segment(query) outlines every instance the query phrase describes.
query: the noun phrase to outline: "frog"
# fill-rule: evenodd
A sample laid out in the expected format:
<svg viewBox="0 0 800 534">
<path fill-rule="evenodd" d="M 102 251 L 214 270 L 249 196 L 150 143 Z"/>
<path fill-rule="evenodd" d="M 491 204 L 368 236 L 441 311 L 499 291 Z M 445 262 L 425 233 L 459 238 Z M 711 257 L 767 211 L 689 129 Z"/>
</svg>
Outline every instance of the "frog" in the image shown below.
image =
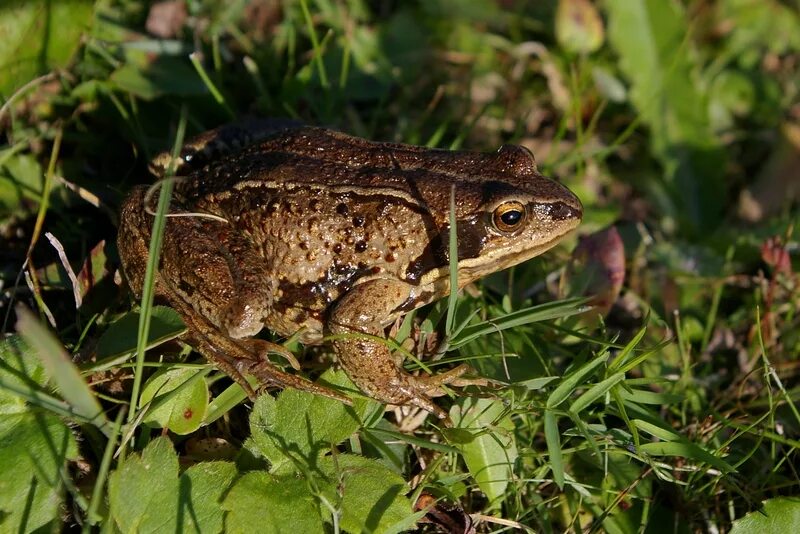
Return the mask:
<svg viewBox="0 0 800 534">
<path fill-rule="evenodd" d="M 583 214 L 582 202 L 567 187 L 541 174 L 531 150 L 519 145 L 504 145 L 492 152 L 441 149 L 358 138 L 332 129 L 286 121 L 265 120 L 213 129 L 185 144 L 176 160 L 166 152 L 154 158 L 150 170 L 159 180 L 172 165 L 174 186 L 154 283 L 154 296 L 175 309 L 186 323 L 185 341 L 239 384 L 252 400 L 258 395 L 246 378 L 249 374 L 259 385 L 298 389 L 351 403 L 350 397 L 278 365 L 269 354 L 283 355 L 296 371 L 302 366 L 284 346 L 257 336 L 264 329 L 306 345 L 331 344 L 338 364 L 361 393 L 384 404 L 420 408 L 447 422 L 447 412 L 433 400 L 469 369 L 465 364 L 438 374 L 406 372 L 386 339 L 386 329 L 405 314 L 449 295 L 485 276 L 522 263 L 552 248 L 579 225 Z M 142 293 L 155 210 L 153 186 L 139 185 L 132 189 L 121 205 L 118 247 L 123 276 L 137 299 Z M 456 235 L 457 258 L 450 258 L 450 235 Z M 455 264 L 456 287 L 451 287 L 451 264 Z"/>
</svg>

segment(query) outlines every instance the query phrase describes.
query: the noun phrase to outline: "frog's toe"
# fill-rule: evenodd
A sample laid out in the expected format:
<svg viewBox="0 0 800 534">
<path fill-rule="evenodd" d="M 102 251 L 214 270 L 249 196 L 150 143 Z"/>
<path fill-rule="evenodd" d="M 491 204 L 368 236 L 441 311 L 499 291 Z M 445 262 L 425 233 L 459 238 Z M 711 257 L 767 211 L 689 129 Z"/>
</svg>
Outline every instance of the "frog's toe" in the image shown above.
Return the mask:
<svg viewBox="0 0 800 534">
<path fill-rule="evenodd" d="M 246 345 L 259 361 L 268 359 L 269 354 L 276 354 L 286 359 L 293 369 L 298 370 L 302 368 L 293 353 L 283 346 L 269 341 L 255 338 L 241 340 Z"/>
<path fill-rule="evenodd" d="M 434 415 L 438 418 L 443 421 L 446 426 L 451 426 L 450 420 L 447 412 L 432 401 L 428 396 L 418 393 L 417 395 L 410 399 L 409 404 L 422 409 Z"/>
<path fill-rule="evenodd" d="M 452 369 L 442 373 L 415 377 L 415 381 L 418 387 L 424 391 L 429 395 L 441 395 L 440 386 L 451 384 L 459 380 L 463 374 L 470 370 L 469 365 L 463 364 Z"/>
</svg>

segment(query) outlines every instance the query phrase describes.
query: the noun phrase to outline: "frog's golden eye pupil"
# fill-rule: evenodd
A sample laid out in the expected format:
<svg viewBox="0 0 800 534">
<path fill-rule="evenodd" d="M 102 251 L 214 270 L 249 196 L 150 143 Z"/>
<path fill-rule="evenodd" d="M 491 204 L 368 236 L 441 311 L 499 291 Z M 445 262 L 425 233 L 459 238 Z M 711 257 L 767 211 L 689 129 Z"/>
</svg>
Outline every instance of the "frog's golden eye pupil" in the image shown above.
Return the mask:
<svg viewBox="0 0 800 534">
<path fill-rule="evenodd" d="M 505 232 L 513 232 L 521 225 L 525 217 L 525 208 L 520 202 L 513 201 L 502 204 L 495 209 L 493 216 L 493 222 L 498 231 Z"/>
</svg>

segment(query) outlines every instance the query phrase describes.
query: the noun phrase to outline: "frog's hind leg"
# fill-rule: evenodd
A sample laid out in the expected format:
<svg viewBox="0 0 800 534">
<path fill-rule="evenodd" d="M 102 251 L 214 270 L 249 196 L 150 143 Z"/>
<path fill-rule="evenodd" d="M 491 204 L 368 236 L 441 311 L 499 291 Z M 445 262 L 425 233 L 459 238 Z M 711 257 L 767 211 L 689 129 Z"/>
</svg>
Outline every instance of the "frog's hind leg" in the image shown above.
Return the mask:
<svg viewBox="0 0 800 534">
<path fill-rule="evenodd" d="M 170 302 L 184 318 L 189 328 L 186 341 L 240 385 L 251 400 L 255 401 L 257 394 L 246 378 L 246 374 L 252 375 L 263 385 L 271 384 L 284 388 L 292 388 L 332 398 L 349 405 L 352 401 L 343 394 L 310 381 L 299 376 L 284 372 L 267 359 L 267 352 L 273 352 L 272 348 L 281 346 L 266 341 L 255 339 L 233 339 L 219 332 L 216 327 L 203 317 L 193 313 L 187 308 L 188 304 L 179 300 L 174 300 Z"/>
<path fill-rule="evenodd" d="M 261 385 L 273 385 L 283 388 L 293 388 L 334 399 L 348 405 L 352 404 L 349 398 L 340 393 L 295 375 L 283 371 L 270 362 L 262 348 L 254 352 L 252 342 L 261 340 L 237 340 L 222 336 L 218 337 L 213 335 L 209 338 L 206 334 L 192 333 L 190 342 L 193 346 L 242 387 L 251 401 L 255 401 L 258 395 L 246 378 L 247 373 L 254 376 Z"/>
<path fill-rule="evenodd" d="M 164 297 L 181 315 L 189 328 L 189 343 L 242 386 L 250 398 L 255 398 L 256 394 L 245 378 L 245 374 L 252 374 L 261 382 L 308 391 L 349 403 L 349 399 L 342 394 L 281 370 L 267 359 L 267 353 L 274 352 L 281 355 L 294 367 L 300 367 L 293 354 L 285 348 L 267 341 L 251 338 L 263 328 L 264 319 L 271 309 L 273 291 L 264 261 L 248 237 L 229 223 L 202 217 L 169 218 L 165 228 L 157 287 L 158 294 Z"/>
<path fill-rule="evenodd" d="M 468 368 L 465 364 L 440 375 L 414 376 L 407 373 L 394 362 L 389 347 L 374 337 L 383 337 L 383 325 L 386 318 L 396 313 L 408 299 L 412 288 L 409 284 L 398 280 L 384 279 L 374 279 L 355 286 L 337 302 L 331 313 L 328 326 L 335 336 L 334 343 L 340 363 L 351 379 L 360 389 L 372 397 L 388 404 L 417 406 L 435 415 L 449 425 L 448 414 L 431 400 L 434 393 L 440 392 L 440 386 L 451 383 L 459 378 Z"/>
</svg>

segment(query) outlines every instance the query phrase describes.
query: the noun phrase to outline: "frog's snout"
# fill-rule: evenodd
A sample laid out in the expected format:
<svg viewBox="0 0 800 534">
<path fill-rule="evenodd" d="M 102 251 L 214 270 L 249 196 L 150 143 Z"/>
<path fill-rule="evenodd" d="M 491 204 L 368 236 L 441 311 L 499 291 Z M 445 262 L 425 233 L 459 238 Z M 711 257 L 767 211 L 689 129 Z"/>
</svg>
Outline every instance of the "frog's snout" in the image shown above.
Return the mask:
<svg viewBox="0 0 800 534">
<path fill-rule="evenodd" d="M 545 216 L 553 221 L 579 221 L 582 219 L 583 211 L 582 205 L 576 196 L 573 202 L 560 201 L 536 203 L 534 210 L 540 214 Z"/>
</svg>

